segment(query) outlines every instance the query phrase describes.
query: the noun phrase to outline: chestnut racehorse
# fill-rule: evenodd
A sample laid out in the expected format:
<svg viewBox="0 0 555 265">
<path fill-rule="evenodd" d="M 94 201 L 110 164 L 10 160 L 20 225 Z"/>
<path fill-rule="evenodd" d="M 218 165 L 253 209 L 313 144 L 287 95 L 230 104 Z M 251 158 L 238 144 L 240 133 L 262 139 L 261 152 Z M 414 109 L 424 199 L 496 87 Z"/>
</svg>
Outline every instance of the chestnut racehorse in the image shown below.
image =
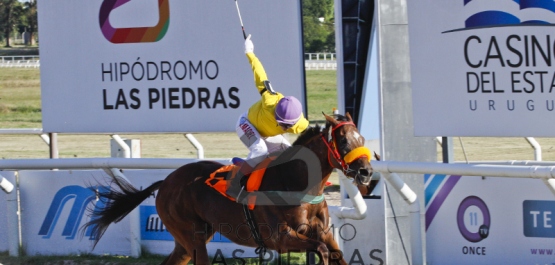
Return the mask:
<svg viewBox="0 0 555 265">
<path fill-rule="evenodd" d="M 364 146 L 365 140 L 359 133 L 348 112 L 345 116 L 339 115 L 329 116 L 325 114 L 326 123 L 323 128 L 317 125 L 309 128 L 298 137 L 291 147 L 284 151 L 273 161 L 269 164 L 256 195 L 256 203 L 251 212 L 243 204 L 226 198 L 205 183 L 211 173 L 224 165 L 209 161 L 201 161 L 184 165 L 173 172 L 163 180 L 154 183 L 144 190 L 138 190 L 125 181 L 114 179 L 119 189 L 99 194 L 100 199 L 105 200 L 106 207 L 92 213 L 91 221 L 82 228 L 92 226 L 96 244 L 111 223 L 118 222 L 148 197 L 157 189 L 156 208 L 159 216 L 168 231 L 175 238 L 175 249 L 161 264 L 186 264 L 191 260 L 196 264 L 210 264 L 206 246 L 216 231 L 234 242 L 241 245 L 256 247 L 260 250 L 272 249 L 280 253 L 307 251 L 317 254 L 321 264 L 337 263 L 346 264 L 330 229 L 328 208 L 323 196 L 325 184 L 334 168 L 341 170 L 358 185 L 367 184 L 372 176 L 371 157 L 370 151 Z"/>
</svg>

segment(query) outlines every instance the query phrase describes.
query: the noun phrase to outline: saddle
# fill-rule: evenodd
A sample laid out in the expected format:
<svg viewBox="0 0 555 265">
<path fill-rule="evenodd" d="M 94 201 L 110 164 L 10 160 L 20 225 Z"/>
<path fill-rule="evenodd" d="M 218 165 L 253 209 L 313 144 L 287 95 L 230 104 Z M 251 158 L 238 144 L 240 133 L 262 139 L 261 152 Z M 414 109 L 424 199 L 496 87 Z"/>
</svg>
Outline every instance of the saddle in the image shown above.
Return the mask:
<svg viewBox="0 0 555 265">
<path fill-rule="evenodd" d="M 211 173 L 209 178 L 205 182 L 207 185 L 213 188 L 225 197 L 233 201 L 242 202 L 243 200 L 250 192 L 257 191 L 261 185 L 264 174 L 269 164 L 277 157 L 272 156 L 265 159 L 261 162 L 249 173 L 243 173 L 240 166 L 237 166 L 232 164 L 223 166 Z M 249 196 L 247 200 L 249 210 L 253 210 L 255 206 L 256 196 Z"/>
</svg>

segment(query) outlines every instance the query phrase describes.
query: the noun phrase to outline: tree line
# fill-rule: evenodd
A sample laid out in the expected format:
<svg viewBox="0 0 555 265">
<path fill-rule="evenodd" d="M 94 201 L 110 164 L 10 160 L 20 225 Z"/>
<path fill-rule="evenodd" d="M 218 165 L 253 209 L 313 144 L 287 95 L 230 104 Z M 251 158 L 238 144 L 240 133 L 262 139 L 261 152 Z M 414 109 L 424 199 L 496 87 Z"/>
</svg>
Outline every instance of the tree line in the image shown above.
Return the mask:
<svg viewBox="0 0 555 265">
<path fill-rule="evenodd" d="M 324 52 L 335 52 L 334 8 L 334 0 L 302 0 L 303 27 L 304 51 L 309 53 Z M 32 45 L 38 31 L 37 13 L 36 0 L 26 0 L 24 3 L 17 0 L 0 0 L 0 41 L 4 42 L 4 47 L 10 47 L 10 37 L 16 32 L 20 34 L 24 32 L 29 32 Z"/>
<path fill-rule="evenodd" d="M 334 5 L 334 0 L 302 0 L 303 26 L 304 51 L 308 53 L 325 52 L 335 52 Z"/>
<path fill-rule="evenodd" d="M 36 0 L 28 0 L 25 2 L 21 2 L 17 0 L 0 0 L 0 39 L 5 43 L 5 47 L 11 47 L 10 38 L 14 32 L 22 33 L 25 32 L 30 32 L 31 45 L 38 30 L 37 10 L 36 5 Z"/>
</svg>

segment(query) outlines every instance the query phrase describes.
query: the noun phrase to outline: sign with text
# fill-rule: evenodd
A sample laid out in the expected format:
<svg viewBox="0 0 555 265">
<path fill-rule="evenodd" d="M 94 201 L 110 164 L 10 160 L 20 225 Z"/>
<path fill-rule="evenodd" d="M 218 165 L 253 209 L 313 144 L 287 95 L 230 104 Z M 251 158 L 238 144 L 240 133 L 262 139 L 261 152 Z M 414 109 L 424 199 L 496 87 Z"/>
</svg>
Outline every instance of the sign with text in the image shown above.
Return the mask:
<svg viewBox="0 0 555 265">
<path fill-rule="evenodd" d="M 529 179 L 489 177 L 477 177 L 435 174 L 437 175 L 425 175 L 425 219 L 427 262 L 431 264 L 553 264 L 555 252 L 553 245 L 555 241 L 555 202 L 553 194 L 545 183 L 539 179 Z"/>
<path fill-rule="evenodd" d="M 235 2 L 215 0 L 95 0 L 91 1 L 47 1 L 38 3 L 41 53 L 41 85 L 43 128 L 47 132 L 210 132 L 235 131 L 236 121 L 260 96 L 254 84 L 251 67 L 244 53 L 244 38 Z M 305 97 L 300 5 L 299 1 L 241 0 L 239 6 L 247 34 L 251 34 L 257 56 L 263 64 L 269 79 L 276 91 L 299 98 L 304 103 Z"/>
<path fill-rule="evenodd" d="M 408 1 L 408 7 L 414 122 L 414 132 L 416 136 L 525 136 L 550 137 L 555 136 L 555 124 L 547 122 L 555 118 L 555 72 L 553 66 L 555 62 L 555 9 L 553 1 L 515 0 L 488 1 L 472 0 L 444 1 L 425 0 L 421 1 Z"/>
</svg>

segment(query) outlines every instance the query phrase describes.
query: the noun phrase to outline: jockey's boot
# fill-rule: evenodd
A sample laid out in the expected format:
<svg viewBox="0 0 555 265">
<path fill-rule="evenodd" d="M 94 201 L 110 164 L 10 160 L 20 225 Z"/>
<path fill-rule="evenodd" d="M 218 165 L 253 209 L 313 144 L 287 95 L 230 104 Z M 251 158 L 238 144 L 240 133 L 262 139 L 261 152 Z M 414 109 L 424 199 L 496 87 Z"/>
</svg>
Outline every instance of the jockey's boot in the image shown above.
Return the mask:
<svg viewBox="0 0 555 265">
<path fill-rule="evenodd" d="M 233 157 L 231 161 L 234 165 L 239 166 L 243 163 L 245 162 L 245 160 L 239 157 Z"/>
<path fill-rule="evenodd" d="M 238 157 L 234 157 L 233 159 L 232 157 L 232 163 L 236 166 L 240 168 L 240 171 L 242 175 L 246 176 L 250 174 L 253 170 L 253 166 L 252 168 L 244 159 Z"/>
</svg>

